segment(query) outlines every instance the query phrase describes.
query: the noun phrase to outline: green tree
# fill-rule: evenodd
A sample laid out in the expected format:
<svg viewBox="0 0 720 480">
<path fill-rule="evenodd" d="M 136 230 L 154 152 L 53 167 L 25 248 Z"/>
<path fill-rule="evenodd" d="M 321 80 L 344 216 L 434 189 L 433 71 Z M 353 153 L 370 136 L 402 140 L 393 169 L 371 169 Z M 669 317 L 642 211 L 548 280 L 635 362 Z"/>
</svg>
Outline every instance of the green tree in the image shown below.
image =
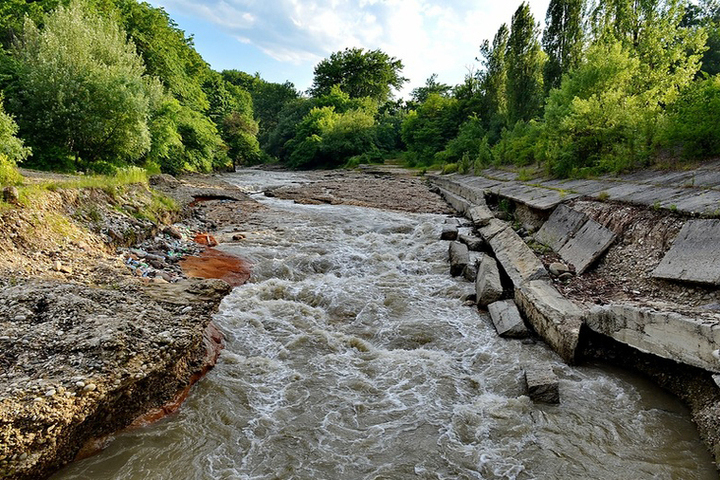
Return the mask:
<svg viewBox="0 0 720 480">
<path fill-rule="evenodd" d="M 667 126 L 664 136 L 664 143 L 669 147 L 674 148 L 679 147 L 686 158 L 702 158 L 717 157 L 720 153 L 720 78 L 713 76 L 694 82 L 683 90 L 679 98 L 669 109 Z"/>
<path fill-rule="evenodd" d="M 435 154 L 445 149 L 446 144 L 457 136 L 459 126 L 461 122 L 457 119 L 458 111 L 458 100 L 451 98 L 443 97 L 437 94 L 431 94 L 424 103 L 419 106 L 417 110 L 409 112 L 402 124 L 402 139 L 407 147 L 411 165 L 421 164 L 430 165 L 434 160 Z"/>
<path fill-rule="evenodd" d="M 388 55 L 380 50 L 365 51 L 361 48 L 349 48 L 334 53 L 328 58 L 323 60 L 315 67 L 313 83 L 310 89 L 311 95 L 317 97 L 327 94 L 333 86 L 337 85 L 352 98 L 368 97 L 380 103 L 387 101 L 392 95 L 392 88 L 399 89 L 408 80 L 400 75 L 404 65 L 401 61 Z"/>
<path fill-rule="evenodd" d="M 543 68 L 545 57 L 538 40 L 539 28 L 532 15 L 528 4 L 523 2 L 512 17 L 511 29 L 507 49 L 507 97 L 508 119 L 511 125 L 520 120 L 527 121 L 540 115 L 543 98 Z"/>
<path fill-rule="evenodd" d="M 581 59 L 583 44 L 583 20 L 584 0 L 551 0 L 548 7 L 542 41 L 543 48 L 547 56 L 547 61 L 544 67 L 544 84 L 546 92 L 559 86 L 562 75 L 578 65 Z"/>
<path fill-rule="evenodd" d="M 510 32 L 506 24 L 502 24 L 493 39 L 492 44 L 485 39 L 480 48 L 481 56 L 480 60 L 484 68 L 480 75 L 480 91 L 482 96 L 481 101 L 480 115 L 483 120 L 484 128 L 492 130 L 497 136 L 507 120 L 507 64 L 506 57 Z"/>
<path fill-rule="evenodd" d="M 434 72 L 426 81 L 425 86 L 416 88 L 411 91 L 411 99 L 416 104 L 422 104 L 429 96 L 429 95 L 434 93 L 443 96 L 448 96 L 453 88 L 446 84 L 438 82 L 437 79 L 438 75 Z"/>
<path fill-rule="evenodd" d="M 158 94 L 159 84 L 146 77 L 143 62 L 122 30 L 112 21 L 87 12 L 82 3 L 73 3 L 69 8 L 61 7 L 47 17 L 42 32 L 30 19 L 26 22 L 21 40 L 12 52 L 18 61 L 18 82 L 17 95 L 10 103 L 20 126 L 21 134 L 33 148 L 35 154 L 34 161 L 44 162 L 47 167 L 71 154 L 76 164 L 81 160 L 92 163 L 99 161 L 124 162 L 137 160 L 151 148 L 149 122 L 151 97 Z"/>
<path fill-rule="evenodd" d="M 30 149 L 24 146 L 23 142 L 17 137 L 18 127 L 12 117 L 6 113 L 2 107 L 3 96 L 0 93 L 0 155 L 13 164 L 20 162 L 26 158 L 30 154 Z"/>
</svg>

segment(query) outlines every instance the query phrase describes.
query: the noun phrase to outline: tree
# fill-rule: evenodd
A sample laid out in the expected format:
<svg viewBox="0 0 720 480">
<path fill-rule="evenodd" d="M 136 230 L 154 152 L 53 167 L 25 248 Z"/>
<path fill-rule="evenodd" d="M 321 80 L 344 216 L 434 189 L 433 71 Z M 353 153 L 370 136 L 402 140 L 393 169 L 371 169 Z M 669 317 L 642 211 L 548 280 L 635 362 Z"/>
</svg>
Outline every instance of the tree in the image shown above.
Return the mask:
<svg viewBox="0 0 720 480">
<path fill-rule="evenodd" d="M 499 126 L 504 125 L 507 117 L 507 66 L 506 57 L 510 32 L 506 24 L 502 24 L 493 39 L 491 45 L 486 39 L 480 47 L 481 61 L 484 69 L 481 73 L 480 87 L 482 93 L 481 110 L 480 114 L 484 124 L 485 128 L 490 128 L 493 123 Z M 498 135 L 500 128 L 496 128 L 497 132 Z"/>
<path fill-rule="evenodd" d="M 456 99 L 443 97 L 435 93 L 429 96 L 426 101 L 415 110 L 411 111 L 403 121 L 401 135 L 411 157 L 411 163 L 428 165 L 433 162 L 435 154 L 445 149 L 446 144 L 457 136 L 459 126 L 461 122 L 457 119 L 458 103 Z"/>
<path fill-rule="evenodd" d="M 511 29 L 507 49 L 507 97 L 509 122 L 513 124 L 519 120 L 527 121 L 539 115 L 541 111 L 543 96 L 543 66 L 545 59 L 538 40 L 539 28 L 532 15 L 528 4 L 523 2 L 512 17 Z"/>
<path fill-rule="evenodd" d="M 18 120 L 22 135 L 34 149 L 35 161 L 55 162 L 73 155 L 76 165 L 80 160 L 91 163 L 97 161 L 124 162 L 137 160 L 150 149 L 151 142 L 148 124 L 151 97 L 159 94 L 159 84 L 146 77 L 143 62 L 122 30 L 112 21 L 86 11 L 81 3 L 74 3 L 69 7 L 60 7 L 48 17 L 42 32 L 29 18 L 26 22 L 21 40 L 12 52 L 18 62 L 16 97 L 11 99 L 10 105 Z"/>
<path fill-rule="evenodd" d="M 546 15 L 546 27 L 543 33 L 542 45 L 548 59 L 544 67 L 544 84 L 546 92 L 559 86 L 562 75 L 578 65 L 581 59 L 583 43 L 583 20 L 584 0 L 551 0 Z"/>
<path fill-rule="evenodd" d="M 310 90 L 310 94 L 317 97 L 327 94 L 333 86 L 337 85 L 352 98 L 370 97 L 381 104 L 392 97 L 392 88 L 399 89 L 408 80 L 400 75 L 403 68 L 402 62 L 378 49 L 365 52 L 362 48 L 346 48 L 345 50 L 333 53 L 329 58 L 321 61 L 314 69 L 314 79 Z"/>
<path fill-rule="evenodd" d="M 438 82 L 437 79 L 438 75 L 434 72 L 426 81 L 425 86 L 416 88 L 412 90 L 411 95 L 412 101 L 418 104 L 423 103 L 429 96 L 429 95 L 434 93 L 442 96 L 446 96 L 450 93 L 452 89 L 449 85 Z"/>
</svg>

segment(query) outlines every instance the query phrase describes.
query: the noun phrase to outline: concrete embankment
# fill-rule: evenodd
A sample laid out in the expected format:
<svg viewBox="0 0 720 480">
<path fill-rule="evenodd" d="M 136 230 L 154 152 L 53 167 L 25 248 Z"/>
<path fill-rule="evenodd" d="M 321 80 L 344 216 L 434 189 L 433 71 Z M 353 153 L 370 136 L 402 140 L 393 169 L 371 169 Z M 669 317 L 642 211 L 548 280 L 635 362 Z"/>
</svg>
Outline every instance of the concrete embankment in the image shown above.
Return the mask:
<svg viewBox="0 0 720 480">
<path fill-rule="evenodd" d="M 712 216 L 720 194 L 720 167 L 713 165 L 692 173 L 672 174 L 657 172 L 584 181 L 520 180 L 512 173 L 489 169 L 479 176 L 438 176 L 431 179 L 448 202 L 468 219 L 487 246 L 485 252 L 496 259 L 506 283 L 504 298 L 511 296 L 528 323 L 567 363 L 577 363 L 587 356 L 604 357 L 601 349 L 586 346 L 616 342 L 619 348 L 606 350 L 637 352 L 636 368 L 650 375 L 684 399 L 692 408 L 702 436 L 720 461 L 720 394 L 712 376 L 720 372 L 720 306 L 716 301 L 720 274 L 715 255 L 718 220 L 695 219 L 699 213 Z M 671 219 L 668 238 L 653 242 L 663 215 Z M 478 304 L 484 306 L 491 302 L 481 299 L 489 270 L 478 271 Z M 630 266 L 620 268 L 612 265 L 619 258 Z M 634 264 L 634 275 L 610 273 L 631 269 Z M 700 402 L 688 397 L 688 391 L 696 391 Z M 610 354 L 605 359 L 625 363 Z M 620 213 L 638 217 L 623 219 Z M 691 178 L 702 179 L 687 186 Z M 669 370 L 667 361 L 678 367 Z"/>
</svg>

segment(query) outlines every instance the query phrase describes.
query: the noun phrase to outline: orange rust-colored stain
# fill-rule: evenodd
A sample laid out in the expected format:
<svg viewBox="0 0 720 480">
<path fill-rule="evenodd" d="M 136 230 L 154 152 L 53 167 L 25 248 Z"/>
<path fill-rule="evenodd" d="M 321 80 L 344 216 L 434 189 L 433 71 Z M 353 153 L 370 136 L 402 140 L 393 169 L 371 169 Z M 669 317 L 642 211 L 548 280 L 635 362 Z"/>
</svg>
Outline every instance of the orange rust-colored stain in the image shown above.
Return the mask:
<svg viewBox="0 0 720 480">
<path fill-rule="evenodd" d="M 251 265 L 247 260 L 209 247 L 198 256 L 194 256 L 188 257 L 181 261 L 180 265 L 185 273 L 190 277 L 220 279 L 226 282 L 233 287 L 242 285 L 250 278 L 251 270 Z"/>
<path fill-rule="evenodd" d="M 195 243 L 208 246 L 213 247 L 218 245 L 218 243 L 214 237 L 206 232 L 197 233 L 194 238 Z"/>
</svg>

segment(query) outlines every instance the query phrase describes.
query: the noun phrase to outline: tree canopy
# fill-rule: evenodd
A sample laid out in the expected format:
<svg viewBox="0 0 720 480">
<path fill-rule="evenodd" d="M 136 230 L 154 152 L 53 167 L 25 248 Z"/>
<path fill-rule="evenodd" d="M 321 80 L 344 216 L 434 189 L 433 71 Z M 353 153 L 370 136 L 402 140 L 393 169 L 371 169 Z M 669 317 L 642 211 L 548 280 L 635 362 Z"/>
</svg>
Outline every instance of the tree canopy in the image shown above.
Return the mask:
<svg viewBox="0 0 720 480">
<path fill-rule="evenodd" d="M 323 60 L 315 67 L 313 83 L 310 89 L 310 94 L 317 97 L 327 94 L 333 86 L 337 85 L 352 98 L 369 97 L 381 103 L 389 100 L 392 96 L 392 88 L 399 89 L 408 80 L 400 75 L 404 65 L 401 61 L 378 49 L 366 51 L 361 48 L 346 48 L 345 50 L 333 53 L 329 58 Z"/>
</svg>

